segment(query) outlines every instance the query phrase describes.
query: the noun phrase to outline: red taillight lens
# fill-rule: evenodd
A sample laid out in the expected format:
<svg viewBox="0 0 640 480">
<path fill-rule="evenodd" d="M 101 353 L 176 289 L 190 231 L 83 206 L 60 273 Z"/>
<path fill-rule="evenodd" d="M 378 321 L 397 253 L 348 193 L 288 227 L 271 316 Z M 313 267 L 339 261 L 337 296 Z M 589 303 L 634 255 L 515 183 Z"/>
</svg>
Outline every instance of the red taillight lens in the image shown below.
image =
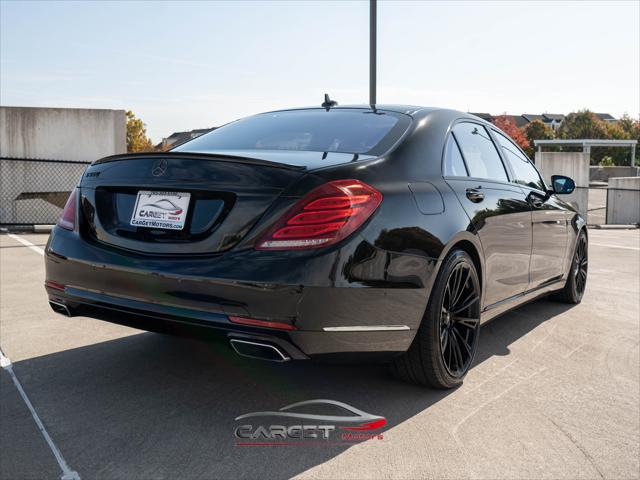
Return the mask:
<svg viewBox="0 0 640 480">
<path fill-rule="evenodd" d="M 57 224 L 61 227 L 68 230 L 74 230 L 76 221 L 77 199 L 77 188 L 74 188 L 69 197 L 66 203 L 61 216 Z"/>
<path fill-rule="evenodd" d="M 366 221 L 382 202 L 383 197 L 380 192 L 368 185 L 357 180 L 340 180 L 327 183 L 315 189 L 299 201 L 256 243 L 256 250 L 283 250 L 317 248 L 333 244 L 345 238 L 351 234 Z"/>
</svg>

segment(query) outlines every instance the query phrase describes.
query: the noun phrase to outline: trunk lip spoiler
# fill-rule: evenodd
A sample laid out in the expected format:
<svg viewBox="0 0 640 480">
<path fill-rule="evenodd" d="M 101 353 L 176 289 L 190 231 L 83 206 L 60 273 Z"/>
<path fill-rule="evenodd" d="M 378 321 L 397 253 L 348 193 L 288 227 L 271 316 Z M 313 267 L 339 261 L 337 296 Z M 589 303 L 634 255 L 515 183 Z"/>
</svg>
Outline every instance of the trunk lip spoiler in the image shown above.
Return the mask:
<svg viewBox="0 0 640 480">
<path fill-rule="evenodd" d="M 122 160 L 150 159 L 151 158 L 183 158 L 209 160 L 215 160 L 232 163 L 238 163 L 258 165 L 297 171 L 306 171 L 308 167 L 294 165 L 245 156 L 222 153 L 180 152 L 147 152 L 129 153 L 113 155 L 101 158 L 91 163 L 91 166 Z"/>
</svg>

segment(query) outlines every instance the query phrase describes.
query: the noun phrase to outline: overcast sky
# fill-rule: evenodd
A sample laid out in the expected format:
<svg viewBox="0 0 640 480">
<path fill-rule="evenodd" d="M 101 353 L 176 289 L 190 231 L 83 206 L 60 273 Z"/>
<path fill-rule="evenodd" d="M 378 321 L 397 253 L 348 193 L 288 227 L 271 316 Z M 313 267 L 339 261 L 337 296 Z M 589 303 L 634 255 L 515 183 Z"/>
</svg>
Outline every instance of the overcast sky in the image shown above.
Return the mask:
<svg viewBox="0 0 640 480">
<path fill-rule="evenodd" d="M 147 123 L 149 134 L 155 142 L 175 131 L 216 126 L 252 113 L 291 106 L 320 105 L 324 91 L 343 104 L 368 102 L 368 1 L 345 2 L 148 2 L 22 2 L 0 1 L 0 104 L 5 105 L 131 109 Z M 584 107 L 618 116 L 626 112 L 638 117 L 640 80 L 640 2 L 410 2 L 380 1 L 378 9 L 379 67 L 378 103 L 406 103 L 494 113 L 567 113 Z"/>
</svg>

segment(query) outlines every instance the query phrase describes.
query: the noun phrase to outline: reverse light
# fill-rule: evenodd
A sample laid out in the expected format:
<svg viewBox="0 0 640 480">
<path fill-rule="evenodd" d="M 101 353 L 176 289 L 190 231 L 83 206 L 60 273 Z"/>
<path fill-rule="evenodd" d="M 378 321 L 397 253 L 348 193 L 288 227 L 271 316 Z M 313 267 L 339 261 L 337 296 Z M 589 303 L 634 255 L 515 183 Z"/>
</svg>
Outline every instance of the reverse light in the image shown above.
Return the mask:
<svg viewBox="0 0 640 480">
<path fill-rule="evenodd" d="M 77 199 L 77 188 L 74 188 L 67 200 L 61 216 L 58 221 L 57 225 L 65 229 L 73 231 L 75 228 L 76 221 Z"/>
<path fill-rule="evenodd" d="M 383 198 L 382 194 L 372 187 L 358 180 L 337 180 L 322 185 L 316 188 L 296 203 L 255 245 L 257 250 L 284 250 L 318 248 L 333 244 L 349 236 L 369 218 L 381 203 Z"/>
</svg>

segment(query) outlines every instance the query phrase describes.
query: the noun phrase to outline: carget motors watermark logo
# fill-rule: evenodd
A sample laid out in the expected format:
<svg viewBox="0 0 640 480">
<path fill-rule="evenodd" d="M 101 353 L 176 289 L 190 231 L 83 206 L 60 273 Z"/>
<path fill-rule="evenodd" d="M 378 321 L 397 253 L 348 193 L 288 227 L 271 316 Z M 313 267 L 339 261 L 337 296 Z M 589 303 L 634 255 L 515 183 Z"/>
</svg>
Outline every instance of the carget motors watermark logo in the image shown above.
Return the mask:
<svg viewBox="0 0 640 480">
<path fill-rule="evenodd" d="M 244 414 L 234 419 L 242 424 L 236 426 L 235 433 L 236 446 L 299 445 L 304 445 L 310 443 L 331 445 L 356 443 L 366 440 L 383 440 L 383 434 L 376 431 L 388 424 L 386 418 L 365 412 L 343 402 L 324 399 L 315 399 L 291 404 L 281 408 L 277 411 L 263 411 Z M 309 413 L 320 408 L 349 412 L 343 415 Z M 269 417 L 278 419 L 274 424 L 266 421 Z"/>
</svg>

